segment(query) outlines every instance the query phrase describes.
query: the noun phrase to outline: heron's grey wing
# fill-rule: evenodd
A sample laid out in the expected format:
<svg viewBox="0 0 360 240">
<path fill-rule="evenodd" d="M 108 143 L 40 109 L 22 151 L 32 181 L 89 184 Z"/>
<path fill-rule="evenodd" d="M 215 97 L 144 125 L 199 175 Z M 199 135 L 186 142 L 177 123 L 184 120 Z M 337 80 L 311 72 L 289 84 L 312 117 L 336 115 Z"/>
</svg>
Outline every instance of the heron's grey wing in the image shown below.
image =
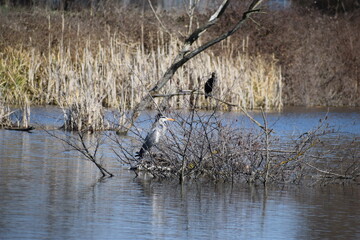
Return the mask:
<svg viewBox="0 0 360 240">
<path fill-rule="evenodd" d="M 142 158 L 145 152 L 146 151 L 147 151 L 155 144 L 156 140 L 156 130 L 155 128 L 151 130 L 146 137 L 142 146 L 140 150 L 137 154 L 137 156 L 140 160 Z"/>
<path fill-rule="evenodd" d="M 150 131 L 152 132 L 149 132 L 145 139 L 144 144 L 143 142 L 142 148 L 145 150 L 149 150 L 156 142 L 156 130 L 155 128 Z"/>
</svg>

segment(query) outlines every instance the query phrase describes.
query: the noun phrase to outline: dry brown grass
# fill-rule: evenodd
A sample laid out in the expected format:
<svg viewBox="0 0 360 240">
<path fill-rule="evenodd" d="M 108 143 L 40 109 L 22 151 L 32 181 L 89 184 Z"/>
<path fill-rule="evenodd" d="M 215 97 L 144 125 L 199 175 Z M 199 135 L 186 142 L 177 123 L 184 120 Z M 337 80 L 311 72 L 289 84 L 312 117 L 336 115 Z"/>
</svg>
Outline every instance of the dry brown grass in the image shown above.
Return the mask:
<svg viewBox="0 0 360 240">
<path fill-rule="evenodd" d="M 360 50 L 359 39 L 360 32 L 358 27 L 360 18 L 359 10 L 355 10 L 349 13 L 335 16 L 325 15 L 315 10 L 306 10 L 297 8 L 278 11 L 268 11 L 264 14 L 256 16 L 256 21 L 259 25 L 252 23 L 245 25 L 242 30 L 231 39 L 231 45 L 234 51 L 231 57 L 237 58 L 241 54 L 248 54 L 254 58 L 270 59 L 275 55 L 278 65 L 282 67 L 282 102 L 286 105 L 305 105 L 358 106 L 360 93 L 359 84 L 360 74 L 359 67 L 360 63 L 357 54 Z M 110 5 L 93 12 L 86 10 L 79 12 L 71 11 L 65 13 L 65 27 L 62 27 L 62 15 L 58 12 L 47 12 L 39 9 L 15 11 L 2 11 L 0 15 L 1 27 L 0 47 L 4 49 L 8 46 L 15 48 L 22 45 L 29 53 L 33 47 L 43 56 L 47 55 L 49 45 L 52 50 L 58 49 L 61 43 L 73 53 L 77 47 L 84 50 L 87 40 L 92 53 L 97 52 L 99 43 L 105 50 L 112 38 L 119 42 L 133 46 L 141 42 L 142 50 L 148 53 L 177 39 L 183 40 L 187 32 L 188 15 L 158 13 L 167 30 L 171 31 L 172 36 L 165 34 L 160 38 L 158 23 L 152 12 L 145 12 L 142 16 L 141 9 L 123 9 L 117 6 Z M 235 22 L 243 5 L 235 4 L 228 9 L 226 17 L 220 21 L 218 25 L 209 30 L 203 40 L 222 32 L 227 27 Z M 193 68 L 188 68 L 186 73 L 196 83 L 198 77 L 203 78 L 212 71 L 214 66 L 204 67 L 200 64 L 195 67 L 204 69 L 200 73 L 192 74 Z M 208 53 L 215 62 L 212 56 L 228 58 L 228 54 L 221 44 L 211 49 Z M 205 20 L 205 15 L 196 14 L 193 20 L 194 27 Z M 262 96 L 254 100 L 249 101 L 246 105 L 251 106 L 253 102 L 267 102 L 266 97 Z M 236 102 L 244 102 L 241 96 L 235 96 L 239 92 L 231 94 Z M 221 78 L 237 75 L 229 70 Z M 249 39 L 247 47 L 243 49 L 243 42 Z M 158 73 L 147 77 L 152 78 L 160 76 Z M 140 71 L 143 77 L 145 72 Z"/>
<path fill-rule="evenodd" d="M 7 103 L 23 104 L 26 98 L 33 104 L 56 104 L 64 108 L 65 128 L 75 130 L 101 130 L 107 127 L 104 121 L 104 107 L 114 107 L 124 111 L 132 108 L 162 76 L 178 52 L 179 41 L 178 37 L 166 33 L 161 29 L 156 29 L 151 40 L 146 41 L 144 32 L 140 41 L 131 42 L 128 38 L 108 30 L 102 40 L 83 37 L 82 29 L 78 26 L 75 36 L 69 26 L 73 26 L 71 15 L 61 15 L 61 17 L 49 15 L 47 19 L 47 49 L 43 48 L 44 42 L 40 48 L 28 47 L 20 48 L 8 47 L 1 51 L 0 68 L 2 90 Z M 262 108 L 269 109 L 282 107 L 282 81 L 281 72 L 276 60 L 272 55 L 265 56 L 261 55 L 251 56 L 242 50 L 235 47 L 230 39 L 220 45 L 222 55 L 217 55 L 211 51 L 206 52 L 195 58 L 184 67 L 178 70 L 171 82 L 161 93 L 166 94 L 175 93 L 181 90 L 198 90 L 201 94 L 204 85 L 211 72 L 215 71 L 220 79 L 213 93 L 215 97 L 240 106 L 244 108 Z M 169 103 L 170 107 L 183 109 L 189 108 L 189 96 L 179 96 L 171 99 Z M 204 96 L 199 96 L 195 104 L 202 109 L 217 105 L 214 101 L 205 101 Z M 53 19 L 61 20 L 61 24 L 53 24 Z M 227 109 L 227 105 L 220 105 L 220 109 Z M 162 100 L 157 98 L 154 102 L 158 103 Z M 71 32 L 74 38 L 68 38 Z"/>
<path fill-rule="evenodd" d="M 154 85 L 168 67 L 170 63 L 177 53 L 178 39 L 173 39 L 166 45 L 144 52 L 141 44 L 128 45 L 113 39 L 107 48 L 99 45 L 97 50 L 93 52 L 90 48 L 78 49 L 74 59 L 70 51 L 60 49 L 59 54 L 50 54 L 46 75 L 48 79 L 47 93 L 52 93 L 47 96 L 47 103 L 54 102 L 65 108 L 67 106 L 79 106 L 75 112 L 81 113 L 90 123 L 98 119 L 103 119 L 103 106 L 116 107 L 122 111 L 130 109 L 140 101 L 150 87 Z M 193 60 L 185 67 L 179 69 L 169 85 L 164 90 L 163 94 L 175 93 L 181 90 L 198 90 L 202 93 L 204 84 L 210 72 L 216 71 L 220 79 L 214 91 L 214 96 L 223 100 L 234 103 L 244 108 L 251 108 L 280 109 L 282 105 L 281 92 L 282 92 L 281 73 L 275 59 L 269 62 L 260 56 L 254 57 L 238 53 L 236 59 L 225 55 L 219 56 L 209 53 L 205 53 Z M 170 107 L 183 109 L 189 108 L 189 96 L 173 97 L 169 102 Z M 201 108 L 205 108 L 214 103 L 210 101 L 205 101 L 204 97 L 199 97 L 195 104 Z M 219 109 L 226 109 L 228 105 L 221 105 Z M 155 99 L 156 104 L 160 104 L 161 99 Z M 72 117 L 67 113 L 67 119 L 76 119 Z M 232 46 L 223 46 L 225 51 Z M 102 120 L 98 126 L 103 126 Z M 88 116 L 90 112 L 95 116 Z"/>
<path fill-rule="evenodd" d="M 2 58 L 2 82 L 7 102 L 14 103 L 19 101 L 20 96 L 27 93 L 34 104 L 42 103 L 47 104 L 55 103 L 61 106 L 69 106 L 83 98 L 88 98 L 87 102 L 95 101 L 100 105 L 116 107 L 120 104 L 125 108 L 129 109 L 145 95 L 150 86 L 154 85 L 166 70 L 170 63 L 177 53 L 178 39 L 173 39 L 166 45 L 144 52 L 140 43 L 129 44 L 118 42 L 115 37 L 107 47 L 100 45 L 94 50 L 87 46 L 74 52 L 65 47 L 58 49 L 50 50 L 47 57 L 42 57 L 34 51 L 28 52 L 24 50 L 7 49 L 2 56 L 11 56 Z M 274 57 L 268 61 L 260 55 L 255 57 L 235 52 L 236 57 L 231 57 L 234 53 L 227 49 L 232 49 L 230 40 L 223 48 L 225 53 L 219 57 L 210 52 L 205 53 L 191 61 L 187 66 L 180 69 L 176 74 L 164 93 L 172 93 L 182 90 L 203 90 L 204 84 L 212 71 L 216 71 L 219 79 L 214 96 L 239 105 L 245 108 L 281 108 L 281 72 Z M 170 100 L 170 105 L 174 108 L 187 108 L 182 97 Z M 205 107 L 211 104 L 203 98 L 199 98 L 198 106 Z"/>
<path fill-rule="evenodd" d="M 10 120 L 11 111 L 9 107 L 4 104 L 4 100 L 3 102 L 1 91 L 0 93 L 0 128 L 8 127 L 12 125 L 11 118 Z"/>
<path fill-rule="evenodd" d="M 360 38 L 360 10 L 351 13 L 334 16 L 326 15 L 314 10 L 294 9 L 289 9 L 261 16 L 261 27 L 257 30 L 248 28 L 246 31 L 250 38 L 249 47 L 249 52 L 273 53 L 282 67 L 283 80 L 283 100 L 286 105 L 327 106 L 360 106 L 360 90 L 359 86 L 360 80 L 360 59 L 358 55 L 360 51 Z"/>
<path fill-rule="evenodd" d="M 27 95 L 31 95 L 32 98 L 36 99 L 38 96 L 39 89 L 35 89 L 36 76 L 35 75 L 37 71 L 38 65 L 36 63 L 38 55 L 35 55 L 33 50 L 29 52 L 22 49 L 6 48 L 0 52 L 0 85 L 2 92 L 4 101 L 9 104 L 23 104 Z"/>
</svg>

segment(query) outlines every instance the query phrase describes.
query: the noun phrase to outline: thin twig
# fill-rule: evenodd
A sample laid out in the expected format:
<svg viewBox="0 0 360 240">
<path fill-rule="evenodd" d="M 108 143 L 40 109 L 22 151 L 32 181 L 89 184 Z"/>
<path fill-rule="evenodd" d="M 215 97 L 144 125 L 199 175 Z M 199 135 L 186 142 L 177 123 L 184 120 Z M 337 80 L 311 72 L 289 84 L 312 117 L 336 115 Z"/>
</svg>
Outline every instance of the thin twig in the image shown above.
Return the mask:
<svg viewBox="0 0 360 240">
<path fill-rule="evenodd" d="M 217 98 L 211 95 L 208 95 L 208 97 L 213 99 L 226 105 L 233 107 L 237 107 L 254 123 L 262 129 L 263 129 L 264 131 L 265 127 L 250 115 L 247 110 L 240 105 L 233 103 L 227 102 L 219 98 Z M 193 94 L 201 95 L 205 95 L 203 92 L 195 90 L 180 90 L 180 91 L 176 93 L 162 94 L 152 94 L 151 96 L 152 98 L 163 97 L 168 98 L 168 99 L 175 96 L 192 95 Z M 273 132 L 275 132 L 271 129 L 268 129 L 268 131 Z"/>
<path fill-rule="evenodd" d="M 268 181 L 269 177 L 269 174 L 271 165 L 271 161 L 269 151 L 269 136 L 270 132 L 268 130 L 268 125 L 266 117 L 264 112 L 262 108 L 262 114 L 264 125 L 265 142 L 266 154 L 266 169 L 265 167 L 266 172 L 265 181 L 264 183 Z"/>
<path fill-rule="evenodd" d="M 148 2 L 152 11 L 154 14 L 161 27 L 164 31 L 170 35 L 172 34 L 167 30 L 167 29 L 156 12 L 151 2 L 151 0 L 148 0 Z"/>
<path fill-rule="evenodd" d="M 306 162 L 304 162 L 305 164 L 306 165 L 322 173 L 324 173 L 328 175 L 331 175 L 336 176 L 343 179 L 351 179 L 355 178 L 353 176 L 349 176 L 335 173 L 329 171 L 323 170 L 317 167 Z"/>
</svg>

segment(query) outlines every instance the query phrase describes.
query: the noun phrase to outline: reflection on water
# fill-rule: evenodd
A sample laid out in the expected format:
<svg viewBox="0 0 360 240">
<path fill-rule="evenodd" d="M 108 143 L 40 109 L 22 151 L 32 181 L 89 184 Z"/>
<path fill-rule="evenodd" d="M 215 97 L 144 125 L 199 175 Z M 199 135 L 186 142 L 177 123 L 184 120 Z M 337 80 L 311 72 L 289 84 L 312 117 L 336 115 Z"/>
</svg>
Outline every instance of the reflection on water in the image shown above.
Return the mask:
<svg viewBox="0 0 360 240">
<path fill-rule="evenodd" d="M 359 186 L 346 187 L 336 186 L 317 188 L 304 188 L 293 186 L 284 189 L 220 184 L 216 185 L 198 182 L 182 186 L 174 182 L 156 182 L 145 178 L 134 178 L 133 173 L 125 170 L 115 161 L 106 162 L 117 177 L 98 182 L 99 174 L 92 164 L 81 159 L 77 154 L 70 152 L 65 153 L 62 144 L 40 130 L 28 133 L 0 130 L 0 239 L 360 239 L 360 228 L 358 222 L 360 218 L 360 191 Z M 276 113 L 269 114 L 269 118 L 275 120 L 278 131 L 284 130 L 294 132 L 303 127 L 300 123 L 316 121 L 324 112 L 297 111 L 280 114 Z M 360 112 L 344 112 L 338 111 L 329 113 L 330 120 L 335 119 L 345 132 L 354 128 L 353 133 L 359 134 Z M 57 118 L 59 112 L 53 109 L 42 110 L 43 117 L 32 117 L 33 121 L 38 123 L 49 122 Z"/>
</svg>

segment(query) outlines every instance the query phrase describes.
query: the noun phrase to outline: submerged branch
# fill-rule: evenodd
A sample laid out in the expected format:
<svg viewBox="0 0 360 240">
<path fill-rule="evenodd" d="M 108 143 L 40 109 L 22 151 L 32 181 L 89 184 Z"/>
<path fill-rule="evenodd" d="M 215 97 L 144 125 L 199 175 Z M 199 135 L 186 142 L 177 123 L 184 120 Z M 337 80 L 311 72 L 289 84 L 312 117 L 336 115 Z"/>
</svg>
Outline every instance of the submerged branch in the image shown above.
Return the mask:
<svg viewBox="0 0 360 240">
<path fill-rule="evenodd" d="M 344 175 L 332 172 L 321 169 L 307 162 L 304 162 L 304 164 L 314 169 L 319 172 L 326 174 L 326 175 L 330 175 L 335 176 L 342 179 L 354 179 L 355 177 L 356 176 L 352 176 Z"/>
<path fill-rule="evenodd" d="M 99 170 L 102 175 L 102 178 L 107 177 L 113 177 L 114 175 L 100 164 L 97 157 L 97 153 L 101 144 L 99 139 L 97 139 L 95 146 L 93 151 L 90 151 L 91 146 L 88 146 L 84 137 L 84 132 L 77 131 L 78 140 L 71 137 L 69 138 L 63 138 L 47 130 L 45 130 L 49 135 L 59 140 L 71 148 L 71 150 L 76 151 L 83 155 L 86 159 L 92 162 Z"/>
</svg>

